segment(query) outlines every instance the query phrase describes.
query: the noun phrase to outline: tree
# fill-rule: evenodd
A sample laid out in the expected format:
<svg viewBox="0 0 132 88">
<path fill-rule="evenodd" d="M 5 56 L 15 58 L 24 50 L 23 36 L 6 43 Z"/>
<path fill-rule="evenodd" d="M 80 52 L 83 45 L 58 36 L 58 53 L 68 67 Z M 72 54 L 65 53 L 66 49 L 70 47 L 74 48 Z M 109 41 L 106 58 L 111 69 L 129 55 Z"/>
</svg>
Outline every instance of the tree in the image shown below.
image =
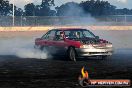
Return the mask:
<svg viewBox="0 0 132 88">
<path fill-rule="evenodd" d="M 14 7 L 14 15 L 17 16 L 22 16 L 23 14 L 23 10 L 22 9 L 15 6 Z M 10 15 L 13 15 L 13 4 L 10 4 Z"/>
<path fill-rule="evenodd" d="M 30 3 L 26 5 L 25 6 L 25 15 L 28 16 L 51 16 L 55 15 L 56 12 L 55 11 L 50 9 L 51 6 L 54 6 L 54 0 L 42 0 L 42 1 L 41 5 L 36 5 L 36 6 L 32 3 Z"/>
<path fill-rule="evenodd" d="M 15 11 L 15 16 L 22 16 L 23 14 L 23 10 L 20 8 L 16 8 Z"/>
<path fill-rule="evenodd" d="M 1 0 L 0 1 L 0 15 L 5 16 L 9 14 L 10 14 L 10 9 L 11 11 L 9 1 L 5 0 L 7 1 Z"/>
<path fill-rule="evenodd" d="M 9 1 L 5 0 L 0 0 L 0 15 L 3 16 L 8 16 L 13 14 L 13 4 L 10 4 Z M 20 8 L 16 8 L 18 7 L 14 6 L 15 8 L 15 16 L 21 16 L 23 12 L 24 11 Z"/>
<path fill-rule="evenodd" d="M 65 4 L 64 4 L 59 7 L 56 7 L 57 12 L 57 16 L 81 16 L 85 14 L 82 12 L 84 12 L 82 8 L 80 7 L 78 3 L 73 2 L 69 2 Z"/>
<path fill-rule="evenodd" d="M 24 9 L 25 7 L 25 15 L 28 16 L 35 16 L 35 5 L 32 3 L 28 3 L 30 4 L 25 5 Z"/>
<path fill-rule="evenodd" d="M 107 15 L 112 15 L 113 14 L 114 15 L 116 7 L 112 5 L 107 1 L 102 1 L 98 0 L 94 1 L 95 0 L 91 0 L 89 1 L 85 1 L 80 3 L 80 5 L 84 10 L 86 13 L 90 13 L 92 16 L 96 16 Z"/>
<path fill-rule="evenodd" d="M 41 13 L 40 16 L 53 16 L 54 15 L 54 11 L 49 8 L 52 6 L 54 6 L 54 0 L 42 0 L 42 2 L 40 10 Z"/>
</svg>

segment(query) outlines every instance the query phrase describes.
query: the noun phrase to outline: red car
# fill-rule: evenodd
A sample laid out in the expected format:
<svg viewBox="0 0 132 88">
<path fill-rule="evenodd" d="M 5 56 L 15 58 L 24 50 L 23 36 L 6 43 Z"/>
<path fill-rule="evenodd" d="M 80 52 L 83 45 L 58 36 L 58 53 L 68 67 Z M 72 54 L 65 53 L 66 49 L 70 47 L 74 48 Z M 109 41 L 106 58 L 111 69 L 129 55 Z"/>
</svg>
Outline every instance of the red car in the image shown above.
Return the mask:
<svg viewBox="0 0 132 88">
<path fill-rule="evenodd" d="M 58 28 L 60 29 L 53 29 L 49 31 L 40 38 L 37 38 L 35 41 L 35 48 L 38 48 L 43 51 L 43 50 L 49 51 L 47 52 L 53 55 L 67 55 L 69 59 L 76 61 L 76 58 L 81 56 L 81 57 L 97 56 L 102 58 L 106 58 L 108 56 L 112 55 L 112 43 L 109 42 L 105 40 L 101 39 L 99 39 L 99 36 L 95 36 L 92 32 L 86 29 L 74 28 L 70 28 L 64 29 Z"/>
</svg>

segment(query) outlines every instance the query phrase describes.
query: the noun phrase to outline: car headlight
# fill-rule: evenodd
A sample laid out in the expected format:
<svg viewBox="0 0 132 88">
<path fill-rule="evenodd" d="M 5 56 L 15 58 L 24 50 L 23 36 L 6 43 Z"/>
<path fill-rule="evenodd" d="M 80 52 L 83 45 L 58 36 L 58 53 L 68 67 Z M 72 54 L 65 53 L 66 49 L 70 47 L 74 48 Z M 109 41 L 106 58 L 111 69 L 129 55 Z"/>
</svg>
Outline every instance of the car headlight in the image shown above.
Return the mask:
<svg viewBox="0 0 132 88">
<path fill-rule="evenodd" d="M 108 45 L 105 46 L 108 47 L 110 48 L 113 47 L 112 44 L 108 44 Z"/>
<path fill-rule="evenodd" d="M 91 45 L 81 45 L 80 48 L 88 48 L 90 49 L 95 48 Z"/>
</svg>

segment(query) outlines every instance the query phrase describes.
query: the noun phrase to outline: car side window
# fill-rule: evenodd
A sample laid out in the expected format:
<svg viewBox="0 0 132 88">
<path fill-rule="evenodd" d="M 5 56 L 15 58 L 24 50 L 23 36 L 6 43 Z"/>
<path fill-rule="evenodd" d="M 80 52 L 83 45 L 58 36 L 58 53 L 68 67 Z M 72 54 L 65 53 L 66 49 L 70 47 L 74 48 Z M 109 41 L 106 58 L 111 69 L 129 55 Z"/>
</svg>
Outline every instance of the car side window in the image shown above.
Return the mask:
<svg viewBox="0 0 132 88">
<path fill-rule="evenodd" d="M 48 39 L 48 34 L 49 36 L 50 31 L 48 32 L 41 37 L 41 39 Z"/>
<path fill-rule="evenodd" d="M 55 36 L 55 31 L 53 30 L 54 31 L 50 31 L 43 36 L 42 39 L 51 40 L 53 40 Z"/>
<path fill-rule="evenodd" d="M 57 31 L 54 39 L 56 41 L 63 41 L 63 37 L 59 34 L 64 31 Z"/>
<path fill-rule="evenodd" d="M 50 40 L 53 40 L 55 37 L 55 32 L 57 31 L 51 31 L 48 36 L 49 41 Z"/>
</svg>

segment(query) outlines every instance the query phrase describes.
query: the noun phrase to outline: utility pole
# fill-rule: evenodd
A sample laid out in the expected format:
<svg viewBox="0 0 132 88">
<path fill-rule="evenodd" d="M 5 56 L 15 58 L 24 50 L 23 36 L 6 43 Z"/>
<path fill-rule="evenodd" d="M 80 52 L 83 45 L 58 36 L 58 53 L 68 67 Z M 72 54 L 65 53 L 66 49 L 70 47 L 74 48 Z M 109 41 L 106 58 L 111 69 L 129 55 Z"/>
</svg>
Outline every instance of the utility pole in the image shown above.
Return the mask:
<svg viewBox="0 0 132 88">
<path fill-rule="evenodd" d="M 13 1 L 13 17 L 12 15 L 13 19 L 12 25 L 14 26 L 14 20 L 15 22 L 14 17 L 15 10 L 14 12 L 15 9 L 14 0 Z"/>
</svg>

